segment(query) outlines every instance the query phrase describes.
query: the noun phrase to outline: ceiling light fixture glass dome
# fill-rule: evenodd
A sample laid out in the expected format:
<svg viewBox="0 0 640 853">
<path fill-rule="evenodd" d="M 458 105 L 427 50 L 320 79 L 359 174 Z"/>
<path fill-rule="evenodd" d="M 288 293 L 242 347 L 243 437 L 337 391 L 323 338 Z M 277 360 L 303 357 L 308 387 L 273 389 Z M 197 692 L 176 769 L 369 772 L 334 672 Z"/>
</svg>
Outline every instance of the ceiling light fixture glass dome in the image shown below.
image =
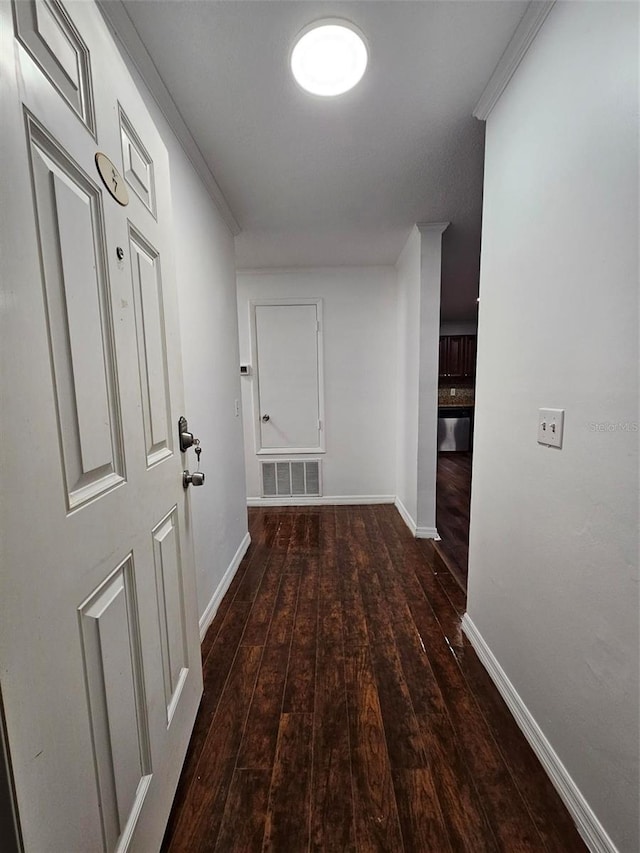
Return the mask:
<svg viewBox="0 0 640 853">
<path fill-rule="evenodd" d="M 301 87 L 312 94 L 327 97 L 339 95 L 352 89 L 361 79 L 366 69 L 368 60 L 368 51 L 364 37 L 354 25 L 346 20 L 331 18 L 317 21 L 304 28 L 298 36 L 291 54 L 290 63 L 293 76 Z"/>
</svg>

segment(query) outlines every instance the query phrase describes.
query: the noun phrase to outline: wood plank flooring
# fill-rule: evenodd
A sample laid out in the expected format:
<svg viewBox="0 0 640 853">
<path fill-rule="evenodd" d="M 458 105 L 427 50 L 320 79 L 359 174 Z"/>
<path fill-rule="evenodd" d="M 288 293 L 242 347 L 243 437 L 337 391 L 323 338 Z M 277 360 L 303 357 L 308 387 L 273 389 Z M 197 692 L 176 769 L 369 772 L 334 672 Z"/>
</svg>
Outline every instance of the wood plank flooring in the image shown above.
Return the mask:
<svg viewBox="0 0 640 853">
<path fill-rule="evenodd" d="M 437 555 L 462 587 L 466 591 L 468 571 L 472 454 L 465 452 L 440 452 L 438 456 L 436 493 L 436 526 L 442 541 L 435 543 Z"/>
<path fill-rule="evenodd" d="M 390 853 L 525 852 L 571 853 L 586 850 L 569 816 L 459 627 L 466 596 L 447 570 L 435 570 L 433 550 L 413 539 L 392 506 L 354 506 L 250 509 L 251 546 L 219 608 L 202 646 L 205 690 L 164 841 L 163 851 L 220 851 L 272 851 L 276 853 L 371 851 Z"/>
</svg>

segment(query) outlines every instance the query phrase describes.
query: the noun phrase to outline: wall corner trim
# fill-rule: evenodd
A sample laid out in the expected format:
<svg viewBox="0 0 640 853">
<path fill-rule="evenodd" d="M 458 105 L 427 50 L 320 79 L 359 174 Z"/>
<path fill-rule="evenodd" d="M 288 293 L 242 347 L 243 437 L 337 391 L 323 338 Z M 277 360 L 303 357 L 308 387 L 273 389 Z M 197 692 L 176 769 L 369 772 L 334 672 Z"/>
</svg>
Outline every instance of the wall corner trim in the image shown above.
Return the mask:
<svg viewBox="0 0 640 853">
<path fill-rule="evenodd" d="M 238 235 L 242 230 L 225 197 L 166 86 L 121 0 L 95 0 L 107 25 L 122 46 L 134 65 L 202 181 L 224 220 L 234 236 Z"/>
<path fill-rule="evenodd" d="M 555 0 L 533 0 L 529 4 L 509 43 L 497 64 L 473 112 L 473 116 L 481 120 L 486 120 L 493 109 L 528 50 L 549 13 L 555 4 Z"/>
<path fill-rule="evenodd" d="M 440 539 L 437 529 L 434 527 L 417 527 L 415 533 L 415 537 L 418 539 Z"/>
<path fill-rule="evenodd" d="M 590 851 L 594 853 L 620 853 L 616 847 L 550 743 L 539 725 L 509 679 L 469 615 L 465 612 L 462 622 L 462 629 L 507 705 L 513 717 L 540 761 L 544 769 L 570 813 L 582 837 Z"/>
<path fill-rule="evenodd" d="M 431 223 L 427 222 L 416 223 L 416 226 L 421 234 L 428 233 L 442 234 L 450 226 L 450 222 L 435 222 Z"/>
<path fill-rule="evenodd" d="M 247 532 L 230 563 L 212 597 L 199 620 L 200 643 L 204 640 L 205 635 L 215 616 L 220 603 L 226 592 L 242 560 L 248 549 L 251 542 L 251 538 L 249 532 Z"/>
<path fill-rule="evenodd" d="M 417 527 L 416 523 L 400 498 L 396 496 L 394 501 L 394 505 L 398 511 L 406 525 L 409 529 L 413 536 L 416 536 Z"/>
</svg>

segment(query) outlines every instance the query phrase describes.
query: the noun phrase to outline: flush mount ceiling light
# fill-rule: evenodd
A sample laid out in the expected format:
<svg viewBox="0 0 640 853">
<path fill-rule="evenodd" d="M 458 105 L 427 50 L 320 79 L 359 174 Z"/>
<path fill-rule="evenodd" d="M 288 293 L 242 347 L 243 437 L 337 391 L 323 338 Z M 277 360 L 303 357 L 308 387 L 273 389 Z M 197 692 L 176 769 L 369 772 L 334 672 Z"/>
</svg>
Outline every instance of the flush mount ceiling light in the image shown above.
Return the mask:
<svg viewBox="0 0 640 853">
<path fill-rule="evenodd" d="M 362 78 L 368 62 L 368 52 L 363 35 L 350 22 L 340 19 L 324 19 L 315 22 L 304 28 L 298 36 L 291 55 L 291 69 L 295 79 L 302 88 L 313 94 L 326 97 L 339 95 L 353 88 Z"/>
</svg>

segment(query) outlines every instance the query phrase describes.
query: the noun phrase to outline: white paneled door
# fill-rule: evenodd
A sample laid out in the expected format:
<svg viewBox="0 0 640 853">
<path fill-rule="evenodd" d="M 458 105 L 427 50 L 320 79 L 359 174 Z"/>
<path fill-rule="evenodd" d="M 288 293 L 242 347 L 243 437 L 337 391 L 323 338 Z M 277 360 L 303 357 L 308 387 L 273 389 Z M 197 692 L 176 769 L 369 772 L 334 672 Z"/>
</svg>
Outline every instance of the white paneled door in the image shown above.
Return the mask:
<svg viewBox="0 0 640 853">
<path fill-rule="evenodd" d="M 166 149 L 93 2 L 24 1 L 1 4 L 2 106 L 2 567 L 0 603 L 0 677 L 17 802 L 26 853 L 88 853 L 92 851 L 158 851 L 202 689 L 188 495 L 182 488 L 182 471 L 188 464 L 177 443 L 177 423 L 183 400 L 171 234 L 169 164 Z"/>
<path fill-rule="evenodd" d="M 317 452 L 323 450 L 320 303 L 316 301 L 295 302 L 252 303 L 254 348 L 257 368 L 257 390 L 255 401 L 258 453 Z"/>
</svg>

